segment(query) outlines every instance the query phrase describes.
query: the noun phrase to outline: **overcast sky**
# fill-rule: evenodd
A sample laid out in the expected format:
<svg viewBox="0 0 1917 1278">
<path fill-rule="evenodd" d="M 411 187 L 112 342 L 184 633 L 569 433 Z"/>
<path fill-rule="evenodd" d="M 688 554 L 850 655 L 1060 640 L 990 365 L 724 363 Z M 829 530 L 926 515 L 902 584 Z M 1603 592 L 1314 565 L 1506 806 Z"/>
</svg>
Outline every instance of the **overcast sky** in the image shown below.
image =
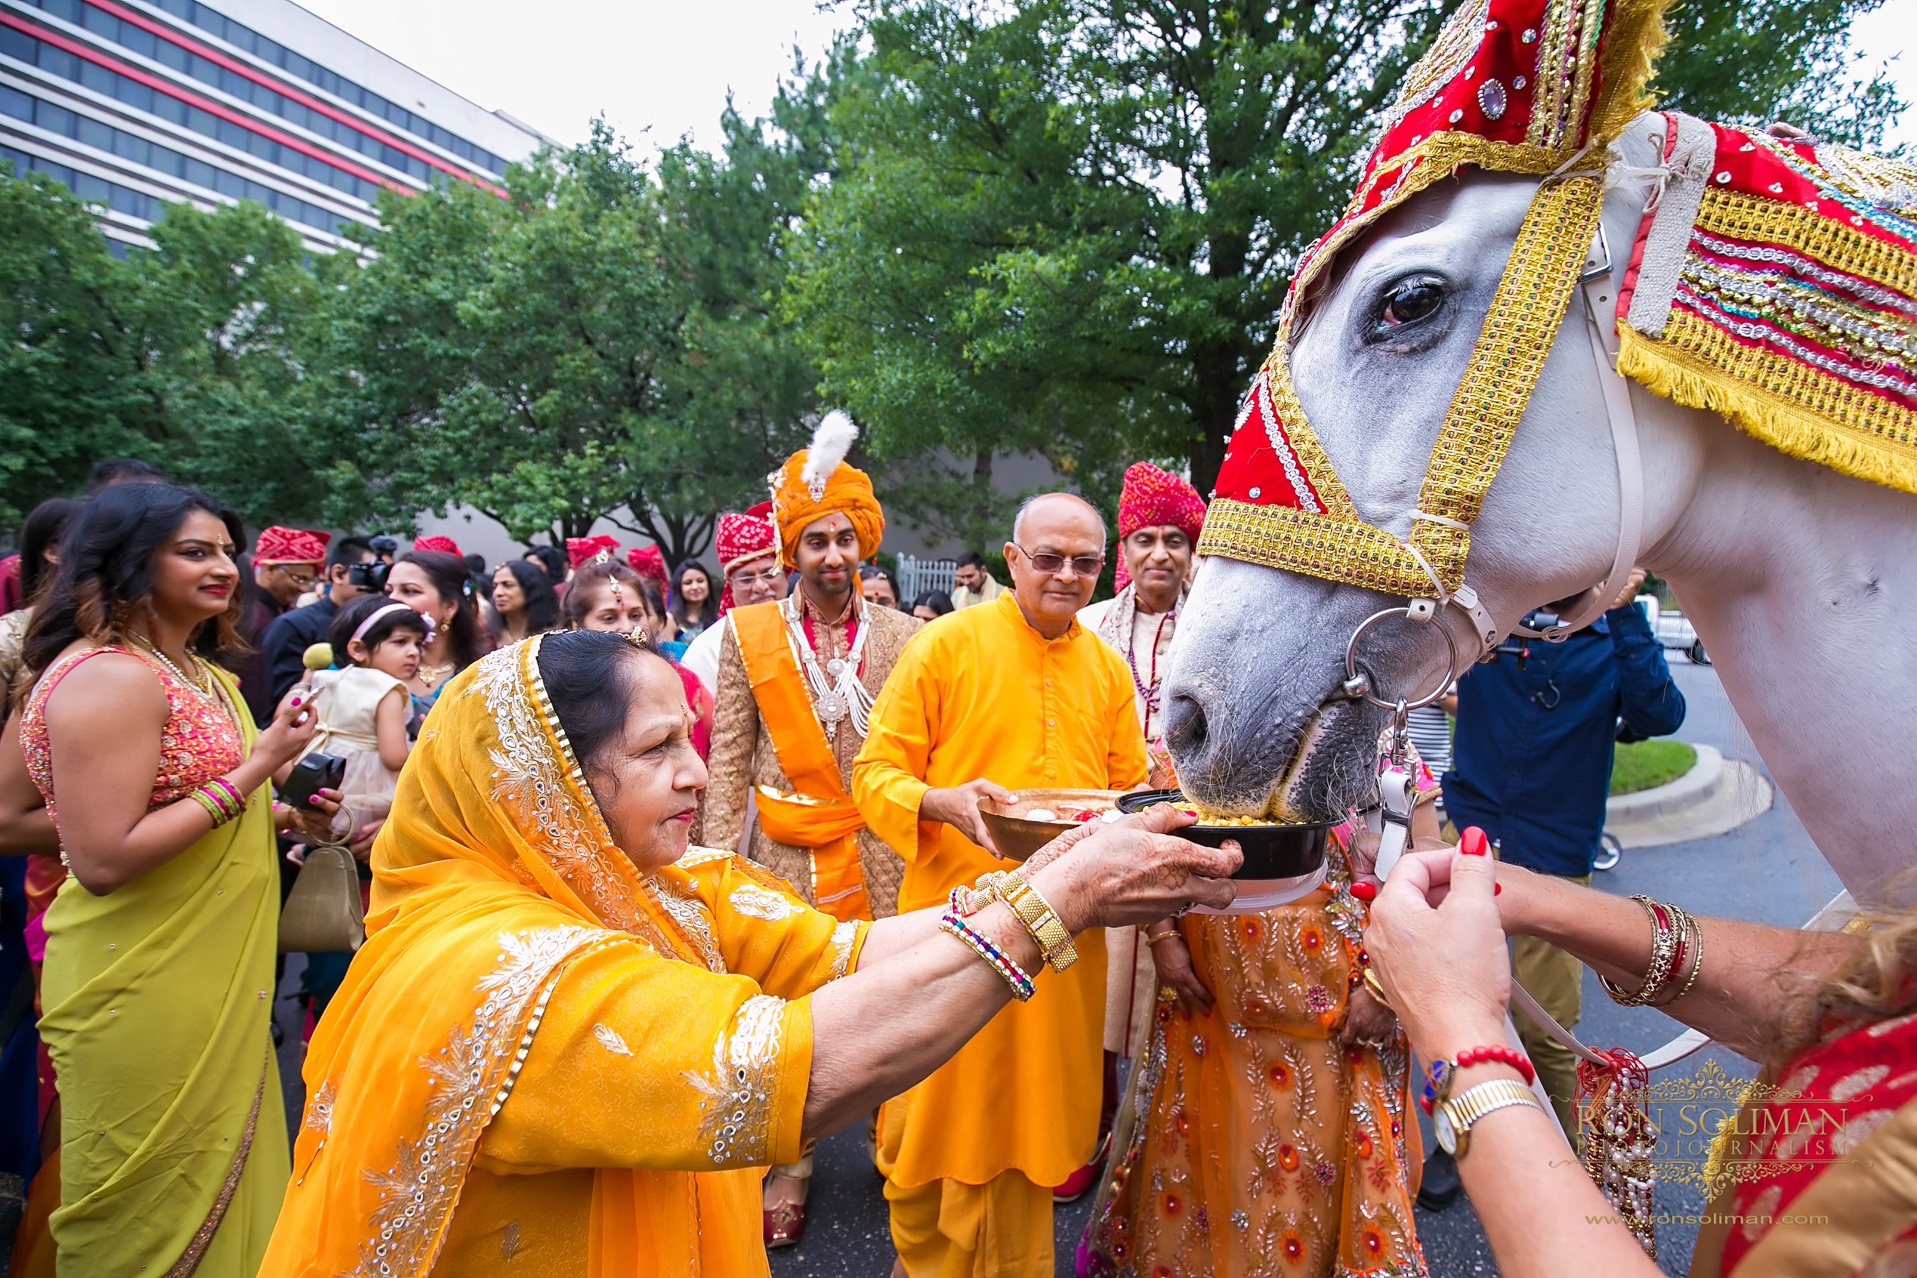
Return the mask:
<svg viewBox="0 0 1917 1278">
<path fill-rule="evenodd" d="M 545 0 L 537 5 L 515 0 L 303 0 L 306 8 L 488 109 L 502 109 L 565 143 L 584 139 L 590 119 L 601 113 L 644 154 L 689 133 L 706 146 L 717 144 L 717 120 L 729 89 L 747 118 L 767 112 L 778 78 L 790 69 L 795 42 L 813 60 L 850 21 L 847 6 L 822 8 L 812 0 L 622 0 Z M 1853 42 L 1876 58 L 1902 54 L 1892 67 L 1904 100 L 1917 102 L 1917 0 L 1889 0 L 1859 23 Z M 1890 140 L 1917 143 L 1917 110 L 1911 110 Z"/>
</svg>

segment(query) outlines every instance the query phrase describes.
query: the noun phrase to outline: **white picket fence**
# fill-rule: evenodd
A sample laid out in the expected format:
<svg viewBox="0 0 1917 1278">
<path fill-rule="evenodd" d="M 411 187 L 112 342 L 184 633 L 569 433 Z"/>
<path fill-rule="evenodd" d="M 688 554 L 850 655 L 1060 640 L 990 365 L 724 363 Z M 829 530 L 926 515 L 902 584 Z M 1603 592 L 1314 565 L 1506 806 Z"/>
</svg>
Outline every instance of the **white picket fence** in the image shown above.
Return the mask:
<svg viewBox="0 0 1917 1278">
<path fill-rule="evenodd" d="M 908 607 L 925 591 L 934 590 L 949 594 L 956 585 L 956 563 L 951 560 L 922 560 L 901 554 L 898 558 L 896 573 L 902 604 Z"/>
</svg>

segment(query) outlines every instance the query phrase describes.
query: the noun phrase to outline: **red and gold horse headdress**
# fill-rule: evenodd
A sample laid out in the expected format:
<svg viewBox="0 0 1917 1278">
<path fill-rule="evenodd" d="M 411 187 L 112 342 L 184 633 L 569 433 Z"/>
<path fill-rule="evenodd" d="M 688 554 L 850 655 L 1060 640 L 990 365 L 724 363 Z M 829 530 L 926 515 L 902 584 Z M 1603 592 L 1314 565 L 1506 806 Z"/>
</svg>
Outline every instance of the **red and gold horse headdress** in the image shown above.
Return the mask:
<svg viewBox="0 0 1917 1278">
<path fill-rule="evenodd" d="M 1652 57 L 1662 42 L 1661 0 L 1474 0 L 1458 10 L 1410 74 L 1342 217 L 1302 257 L 1280 316 L 1276 343 L 1243 404 L 1205 524 L 1201 553 L 1245 560 L 1408 596 L 1445 596 L 1461 587 L 1470 529 L 1538 376 L 1596 233 L 1608 144 L 1639 111 Z M 1444 420 L 1408 541 L 1362 521 L 1310 427 L 1290 381 L 1289 358 L 1301 302 L 1344 247 L 1386 213 L 1435 183 L 1474 165 L 1490 171 L 1548 176 L 1534 198 L 1469 365 Z"/>
</svg>

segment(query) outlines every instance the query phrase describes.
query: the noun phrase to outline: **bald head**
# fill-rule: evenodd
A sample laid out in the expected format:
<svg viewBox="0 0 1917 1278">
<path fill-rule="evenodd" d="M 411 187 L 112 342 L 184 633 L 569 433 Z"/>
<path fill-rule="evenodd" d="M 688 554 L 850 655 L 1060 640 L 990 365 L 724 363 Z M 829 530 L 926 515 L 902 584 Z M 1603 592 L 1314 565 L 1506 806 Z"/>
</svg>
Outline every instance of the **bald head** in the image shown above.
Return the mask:
<svg viewBox="0 0 1917 1278">
<path fill-rule="evenodd" d="M 1005 556 L 1012 575 L 1016 601 L 1028 624 L 1048 639 L 1056 639 L 1069 631 L 1078 610 L 1087 604 L 1096 586 L 1106 543 L 1106 528 L 1098 510 L 1080 497 L 1067 493 L 1048 493 L 1028 499 L 1020 508 L 1014 523 L 1014 539 L 1005 545 Z"/>
<path fill-rule="evenodd" d="M 1028 537 L 1036 539 L 1044 532 L 1068 532 L 1094 538 L 1101 553 L 1106 545 L 1106 528 L 1102 517 L 1095 507 L 1078 495 L 1064 492 L 1037 494 L 1027 499 L 1020 505 L 1014 520 L 1013 541 L 1038 549 L 1036 545 L 1027 541 Z"/>
</svg>

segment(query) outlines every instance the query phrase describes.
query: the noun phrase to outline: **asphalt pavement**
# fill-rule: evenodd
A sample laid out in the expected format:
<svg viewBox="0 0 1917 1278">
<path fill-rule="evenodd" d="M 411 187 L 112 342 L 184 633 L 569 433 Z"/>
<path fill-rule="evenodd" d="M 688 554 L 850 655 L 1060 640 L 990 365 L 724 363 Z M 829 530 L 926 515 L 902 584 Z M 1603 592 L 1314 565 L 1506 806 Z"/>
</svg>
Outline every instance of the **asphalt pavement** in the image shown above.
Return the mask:
<svg viewBox="0 0 1917 1278">
<path fill-rule="evenodd" d="M 1796 926 L 1822 906 L 1840 888 L 1780 791 L 1772 808 L 1741 828 L 1714 838 L 1626 852 L 1616 869 L 1596 875 L 1596 887 L 1625 896 L 1641 892 L 1682 905 L 1695 912 Z M 771 1253 L 770 1266 L 775 1278 L 884 1278 L 894 1261 L 881 1183 L 865 1153 L 861 1123 L 818 1145 L 808 1231 L 800 1245 Z M 1717 746 L 1726 755 L 1763 768 L 1710 667 L 1693 667 L 1679 657 L 1672 670 L 1690 706 L 1680 739 Z M 1417 1228 L 1434 1278 L 1496 1274 L 1496 1267 L 1468 1199 L 1441 1213 L 1416 1211 Z M 1587 970 L 1579 1037 L 1594 1045 L 1646 1052 L 1680 1033 L 1683 1028 L 1657 1010 L 1620 1008 L 1610 1002 Z M 303 1094 L 298 1075 L 299 1010 L 292 998 L 302 958 L 290 955 L 276 1016 L 287 1032 L 280 1062 L 290 1125 L 296 1124 Z M 1072 1274 L 1073 1253 L 1090 1215 L 1090 1194 L 1055 1211 L 1057 1274 Z M 1695 1227 L 1668 1223 L 1657 1228 L 1658 1262 L 1666 1274 L 1687 1274 Z M 1753 1064 L 1723 1049 L 1709 1048 L 1658 1075 L 1662 1079 L 1690 1075 L 1713 1061 L 1727 1074 L 1742 1079 L 1754 1074 Z M 1659 1215 L 1695 1213 L 1704 1205 L 1695 1187 L 1665 1182 L 1655 1195 Z"/>
</svg>

